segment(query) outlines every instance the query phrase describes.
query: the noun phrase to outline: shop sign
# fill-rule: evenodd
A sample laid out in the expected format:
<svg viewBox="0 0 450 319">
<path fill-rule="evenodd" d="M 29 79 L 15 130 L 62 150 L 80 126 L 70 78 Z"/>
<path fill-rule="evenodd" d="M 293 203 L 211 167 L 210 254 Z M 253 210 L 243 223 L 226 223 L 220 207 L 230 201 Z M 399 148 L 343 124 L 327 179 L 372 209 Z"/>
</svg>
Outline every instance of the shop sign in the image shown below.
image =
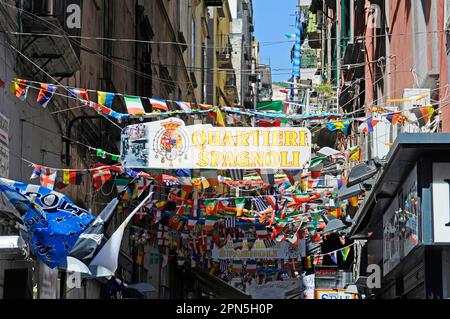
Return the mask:
<svg viewBox="0 0 450 319">
<path fill-rule="evenodd" d="M 315 292 L 315 299 L 357 299 L 357 295 L 355 294 L 346 292 L 346 290 L 336 290 L 320 289 L 316 289 Z"/>
<path fill-rule="evenodd" d="M 120 161 L 125 167 L 168 169 L 204 168 L 209 169 L 276 169 L 300 169 L 310 162 L 311 155 L 311 134 L 308 129 L 300 127 L 270 127 L 266 128 L 236 127 L 214 127 L 210 125 L 198 125 L 186 126 L 182 120 L 175 118 L 165 120 L 128 126 L 122 131 L 121 140 L 121 156 Z"/>
<path fill-rule="evenodd" d="M 278 242 L 272 247 L 266 248 L 263 240 L 256 240 L 251 250 L 248 249 L 247 242 L 248 241 L 244 240 L 242 249 L 236 250 L 233 247 L 232 239 L 229 239 L 226 245 L 220 248 L 215 245 L 212 251 L 212 259 L 266 259 L 270 260 L 277 259 L 299 259 L 299 252 L 298 245 L 292 245 L 286 241 Z"/>
</svg>

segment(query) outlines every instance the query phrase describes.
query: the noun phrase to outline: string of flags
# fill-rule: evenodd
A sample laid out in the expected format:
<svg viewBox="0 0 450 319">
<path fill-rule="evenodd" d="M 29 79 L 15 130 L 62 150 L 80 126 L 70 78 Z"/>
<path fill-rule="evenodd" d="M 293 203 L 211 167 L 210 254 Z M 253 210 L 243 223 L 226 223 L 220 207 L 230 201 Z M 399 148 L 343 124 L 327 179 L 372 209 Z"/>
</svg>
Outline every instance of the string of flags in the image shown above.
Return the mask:
<svg viewBox="0 0 450 319">
<path fill-rule="evenodd" d="M 83 104 L 92 108 L 97 112 L 115 119 L 119 121 L 129 120 L 131 118 L 153 117 L 164 116 L 205 114 L 213 119 L 217 126 L 225 126 L 225 118 L 222 113 L 222 111 L 230 114 L 277 119 L 283 119 L 299 121 L 307 120 L 328 119 L 337 119 L 343 116 L 337 113 L 311 114 L 300 114 L 288 115 L 284 113 L 265 112 L 250 110 L 244 110 L 239 108 L 224 106 L 220 107 L 211 105 L 190 103 L 188 102 L 167 100 L 129 95 L 118 93 L 107 92 L 69 87 L 67 90 L 70 97 L 80 100 Z M 20 79 L 12 80 L 11 90 L 20 100 L 25 100 L 27 96 L 29 88 L 39 90 L 37 101 L 39 105 L 46 107 L 54 96 L 59 85 L 38 82 Z M 128 114 L 117 112 L 112 109 L 115 98 L 120 96 L 123 97 L 124 103 L 127 109 Z M 97 102 L 90 99 L 89 92 L 95 92 L 97 95 Z M 143 101 L 147 101 L 147 103 L 152 109 L 151 113 L 146 112 Z M 40 87 L 36 87 L 31 84 L 37 84 Z"/>
</svg>

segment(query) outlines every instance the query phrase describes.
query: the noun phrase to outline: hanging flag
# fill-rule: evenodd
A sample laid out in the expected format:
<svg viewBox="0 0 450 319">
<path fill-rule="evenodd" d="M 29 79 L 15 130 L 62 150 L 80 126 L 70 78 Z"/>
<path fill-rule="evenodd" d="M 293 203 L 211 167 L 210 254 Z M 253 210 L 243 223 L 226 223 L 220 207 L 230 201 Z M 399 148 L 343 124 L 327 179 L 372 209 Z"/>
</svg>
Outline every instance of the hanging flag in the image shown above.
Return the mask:
<svg viewBox="0 0 450 319">
<path fill-rule="evenodd" d="M 149 193 L 145 199 L 139 204 L 112 235 L 95 256 L 89 265 L 89 268 L 96 277 L 100 277 L 113 276 L 118 268 L 118 262 L 120 249 L 124 232 L 126 227 L 133 217 L 152 197 L 154 193 Z"/>
<path fill-rule="evenodd" d="M 74 171 L 68 170 L 63 170 L 63 183 L 67 185 L 80 185 L 82 180 L 82 176 L 81 172 Z"/>
<path fill-rule="evenodd" d="M 72 88 L 68 88 L 68 91 L 70 96 L 80 100 L 89 101 L 89 98 L 88 93 L 86 89 Z"/>
<path fill-rule="evenodd" d="M 269 235 L 268 234 L 267 229 L 265 225 L 257 225 L 255 226 L 256 230 L 256 237 L 259 239 L 267 239 Z"/>
<path fill-rule="evenodd" d="M 271 248 L 275 246 L 276 244 L 274 240 L 272 239 L 267 238 L 265 239 L 264 240 L 264 246 L 267 248 Z"/>
<path fill-rule="evenodd" d="M 359 200 L 359 196 L 356 196 L 349 198 L 349 200 L 348 200 L 352 207 L 358 207 Z"/>
<path fill-rule="evenodd" d="M 203 110 L 210 110 L 214 108 L 214 106 L 213 105 L 197 104 L 200 109 Z"/>
<path fill-rule="evenodd" d="M 271 120 L 267 120 L 259 119 L 258 122 L 257 126 L 260 127 L 280 127 L 281 125 L 281 121 L 278 119 Z"/>
<path fill-rule="evenodd" d="M 218 107 L 215 111 L 212 111 L 208 113 L 208 116 L 213 119 L 216 125 L 216 126 L 221 127 L 225 127 L 225 121 L 222 113 Z"/>
<path fill-rule="evenodd" d="M 192 110 L 191 105 L 190 103 L 185 102 L 175 101 L 175 103 L 181 110 L 189 112 Z"/>
<path fill-rule="evenodd" d="M 393 125 L 396 125 L 399 121 L 400 115 L 401 117 L 401 112 L 392 112 L 394 113 L 389 113 L 386 117 L 389 122 Z"/>
<path fill-rule="evenodd" d="M 37 257 L 51 268 L 57 267 L 61 261 L 65 260 L 80 235 L 95 218 L 91 213 L 77 206 L 66 196 L 62 194 L 45 187 L 13 181 L 5 179 L 1 179 L 0 184 L 0 190 L 13 205 L 15 207 L 21 209 L 23 224 L 26 231 L 30 236 L 24 236 L 25 240 L 30 241 L 30 245 Z M 50 197 L 52 202 L 47 202 Z"/>
<path fill-rule="evenodd" d="M 49 168 L 44 168 L 41 173 L 40 176 L 40 182 L 41 186 L 52 190 L 54 189 L 57 172 L 56 170 L 53 170 Z"/>
<path fill-rule="evenodd" d="M 131 115 L 145 115 L 146 113 L 142 104 L 141 98 L 137 96 L 132 96 L 124 95 L 124 98 L 128 113 Z"/>
<path fill-rule="evenodd" d="M 245 198 L 237 198 L 235 199 L 236 211 L 236 216 L 238 216 L 238 217 L 242 216 L 243 212 L 246 202 Z"/>
<path fill-rule="evenodd" d="M 345 247 L 345 248 L 341 250 L 341 253 L 343 257 L 343 261 L 346 261 L 349 254 L 350 250 L 351 247 Z"/>
<path fill-rule="evenodd" d="M 224 224 L 225 228 L 229 229 L 231 228 L 235 228 L 236 226 L 236 218 L 233 216 L 229 217 L 226 217 L 224 220 Z"/>
<path fill-rule="evenodd" d="M 419 127 L 422 127 L 429 123 L 434 112 L 434 108 L 430 104 L 430 106 L 421 107 L 419 108 L 415 108 L 410 110 L 412 114 L 414 114 L 419 125 Z"/>
<path fill-rule="evenodd" d="M 284 172 L 287 176 L 292 186 L 294 186 L 296 181 L 299 181 L 301 178 L 302 174 L 302 170 L 293 170 L 285 169 Z"/>
<path fill-rule="evenodd" d="M 180 183 L 181 187 L 181 189 L 185 190 L 187 192 L 192 192 L 192 185 L 193 187 L 191 176 L 192 178 L 191 171 L 192 170 L 186 169 L 176 169 L 175 171 L 174 169 L 174 174 Z"/>
<path fill-rule="evenodd" d="M 97 91 L 98 99 L 97 103 L 100 105 L 105 106 L 109 108 L 111 108 L 114 100 L 115 94 L 113 93 L 107 92 Z"/>
<path fill-rule="evenodd" d="M 29 87 L 28 81 L 20 79 L 16 79 L 12 82 L 11 86 L 11 90 L 15 95 L 18 98 L 23 101 L 27 100 L 26 99 Z"/>
<path fill-rule="evenodd" d="M 263 181 L 264 184 L 269 185 L 274 185 L 275 183 L 275 176 L 276 170 L 274 169 L 256 169 L 256 170 L 260 176 Z"/>
<path fill-rule="evenodd" d="M 288 204 L 288 200 L 285 200 L 281 213 L 280 219 L 282 220 L 286 219 L 288 205 L 286 204 Z"/>
<path fill-rule="evenodd" d="M 211 169 L 201 169 L 200 171 L 200 175 L 206 179 L 208 183 L 209 187 L 203 187 L 205 188 L 214 187 L 219 185 L 217 170 Z"/>
<path fill-rule="evenodd" d="M 337 260 L 337 252 L 335 251 L 333 252 L 332 252 L 328 254 L 331 258 L 334 263 L 336 264 L 338 263 Z"/>
<path fill-rule="evenodd" d="M 246 265 L 246 269 L 248 273 L 256 273 L 257 265 L 257 264 L 256 260 L 247 260 Z"/>
<path fill-rule="evenodd" d="M 40 86 L 40 90 L 37 99 L 38 104 L 45 108 L 48 104 L 52 98 L 56 90 L 56 86 L 55 86 L 51 84 L 41 83 Z"/>
<path fill-rule="evenodd" d="M 88 226 L 79 237 L 68 255 L 82 261 L 92 258 L 97 250 L 101 245 L 105 230 L 113 214 L 119 203 L 119 199 L 114 197 L 107 205 L 96 218 L 95 221 Z"/>
<path fill-rule="evenodd" d="M 323 262 L 323 256 L 321 255 L 316 256 L 314 257 L 314 261 L 313 262 L 315 266 L 321 266 Z"/>
<path fill-rule="evenodd" d="M 359 161 L 360 159 L 361 153 L 361 149 L 357 146 L 355 147 L 350 149 L 349 152 L 349 158 L 350 158 L 354 160 Z"/>
<path fill-rule="evenodd" d="M 169 111 L 166 101 L 162 99 L 157 99 L 149 98 L 149 101 L 151 105 L 154 110 L 156 109 L 161 110 L 167 112 Z"/>
<path fill-rule="evenodd" d="M 205 207 L 205 214 L 206 216 L 210 215 L 214 215 L 217 214 L 218 205 L 217 204 L 217 199 L 207 199 L 204 201 Z"/>
<path fill-rule="evenodd" d="M 338 121 L 334 121 L 327 123 L 327 127 L 329 131 L 335 131 L 339 130 L 343 132 L 346 136 L 348 133 L 348 128 L 350 127 L 351 121 L 352 120 L 342 120 Z"/>
<path fill-rule="evenodd" d="M 5 82 L 4 81 L 0 79 L 0 88 L 3 88 L 5 84 Z"/>
<path fill-rule="evenodd" d="M 371 116 L 363 123 L 359 126 L 358 130 L 366 134 L 368 133 L 372 133 L 374 128 L 379 122 L 380 121 L 372 118 L 374 117 Z"/>
<path fill-rule="evenodd" d="M 36 178 L 40 176 L 41 174 L 42 169 L 41 165 L 34 164 L 33 166 L 34 166 L 33 172 L 30 178 L 31 180 Z"/>
<path fill-rule="evenodd" d="M 92 174 L 92 183 L 94 187 L 94 191 L 96 191 L 100 190 L 105 183 L 113 176 L 108 168 L 103 168 L 101 169 L 95 169 Z"/>
</svg>

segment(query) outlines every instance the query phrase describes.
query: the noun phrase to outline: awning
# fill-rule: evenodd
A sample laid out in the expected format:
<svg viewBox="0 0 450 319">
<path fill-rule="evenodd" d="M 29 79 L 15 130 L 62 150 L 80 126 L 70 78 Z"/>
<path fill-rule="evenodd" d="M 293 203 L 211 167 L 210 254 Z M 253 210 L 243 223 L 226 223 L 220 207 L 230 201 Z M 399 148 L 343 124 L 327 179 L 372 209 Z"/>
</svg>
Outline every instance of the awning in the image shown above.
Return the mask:
<svg viewBox="0 0 450 319">
<path fill-rule="evenodd" d="M 393 197 L 420 157 L 432 152 L 444 154 L 448 154 L 450 147 L 450 134 L 442 133 L 409 133 L 405 134 L 400 134 L 387 156 L 387 162 L 382 172 L 377 179 L 372 190 L 367 196 L 363 204 L 355 215 L 354 224 L 351 228 L 349 234 L 351 236 L 364 231 L 370 231 L 370 225 L 375 225 L 382 217 L 390 201 Z"/>
</svg>

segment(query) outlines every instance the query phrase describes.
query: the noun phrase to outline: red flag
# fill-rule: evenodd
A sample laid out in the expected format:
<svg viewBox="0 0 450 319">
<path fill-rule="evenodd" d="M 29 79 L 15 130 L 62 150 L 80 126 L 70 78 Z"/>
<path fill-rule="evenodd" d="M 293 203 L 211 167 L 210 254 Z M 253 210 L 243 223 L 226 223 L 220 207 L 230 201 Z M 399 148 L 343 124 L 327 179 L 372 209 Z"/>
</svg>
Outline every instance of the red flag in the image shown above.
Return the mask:
<svg viewBox="0 0 450 319">
<path fill-rule="evenodd" d="M 104 168 L 102 169 L 94 170 L 93 172 L 92 179 L 92 183 L 94 187 L 94 190 L 97 191 L 101 189 L 104 184 L 105 183 L 113 176 L 108 168 Z"/>
</svg>

